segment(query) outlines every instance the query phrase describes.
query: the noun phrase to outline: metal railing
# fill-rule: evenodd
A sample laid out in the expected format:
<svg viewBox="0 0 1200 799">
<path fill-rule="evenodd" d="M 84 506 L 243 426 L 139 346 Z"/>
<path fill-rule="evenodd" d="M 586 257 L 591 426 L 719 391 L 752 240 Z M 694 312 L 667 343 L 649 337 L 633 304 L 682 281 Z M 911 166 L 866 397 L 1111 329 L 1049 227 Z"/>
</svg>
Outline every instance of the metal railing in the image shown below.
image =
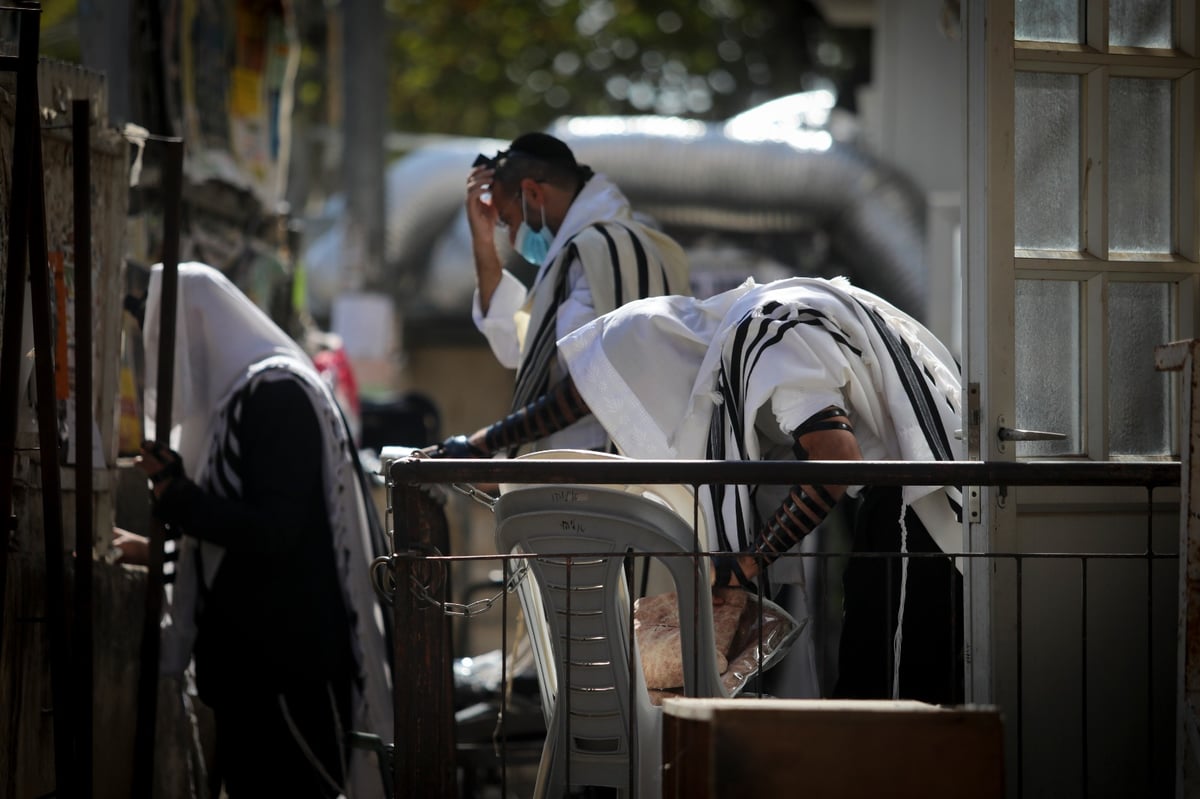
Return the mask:
<svg viewBox="0 0 1200 799">
<path fill-rule="evenodd" d="M 1156 633 L 1176 617 L 1172 602 L 1156 601 L 1154 585 L 1174 580 L 1178 552 L 1155 550 L 1152 532 L 1153 490 L 1180 485 L 1180 464 L 1172 462 L 775 462 L 524 460 L 419 460 L 391 462 L 388 469 L 394 537 L 389 573 L 402 590 L 395 590 L 396 780 L 398 795 L 454 795 L 456 789 L 451 637 L 448 616 L 438 610 L 429 590 L 411 590 L 411 586 L 429 586 L 439 572 L 441 597 L 450 599 L 448 571 L 454 564 L 489 559 L 503 563 L 506 581 L 513 571 L 509 556 L 454 556 L 449 550 L 445 519 L 427 489 L 432 485 L 572 483 L 577 484 L 683 484 L 697 488 L 710 484 L 790 485 L 794 484 L 1007 486 L 1131 486 L 1146 489 L 1146 525 L 1118 551 L 1006 551 L 946 553 L 937 557 L 959 557 L 967 561 L 987 560 L 994 569 L 1008 569 L 1015 588 L 1015 608 L 992 609 L 1012 625 L 1012 648 L 995 657 L 1016 658 L 1015 682 L 996 689 L 1006 720 L 1011 795 L 1042 795 L 1051 788 L 1038 784 L 1042 771 L 1026 769 L 1026 762 L 1053 760 L 1054 781 L 1072 785 L 1063 795 L 1091 795 L 1089 768 L 1108 756 L 1094 706 L 1099 697 L 1089 693 L 1089 684 L 1110 685 L 1113 678 L 1098 673 L 1095 654 L 1089 655 L 1089 607 L 1102 605 L 1088 576 L 1112 563 L 1145 563 L 1144 640 L 1122 645 L 1145 650 L 1144 685 L 1128 689 L 1144 698 L 1145 736 L 1139 736 L 1147 796 L 1170 784 L 1172 758 L 1162 759 L 1170 743 L 1163 734 L 1155 672 L 1163 670 L 1162 658 L 1155 659 Z M 1068 562 L 1079 563 L 1078 604 L 1081 619 L 1078 661 L 1060 666 L 1074 690 L 1052 693 L 1080 711 L 1073 738 L 1062 754 L 1041 752 L 1041 741 L 1031 742 L 1026 714 L 1049 712 L 1030 706 L 1030 680 L 1045 676 L 1024 666 L 1039 656 L 1026 639 L 1047 635 L 1041 618 L 1024 605 L 1040 567 Z M 851 553 L 811 552 L 792 556 L 827 559 Z M 503 590 L 487 604 L 499 602 L 505 614 L 509 593 Z M 501 786 L 507 760 L 501 735 Z"/>
</svg>

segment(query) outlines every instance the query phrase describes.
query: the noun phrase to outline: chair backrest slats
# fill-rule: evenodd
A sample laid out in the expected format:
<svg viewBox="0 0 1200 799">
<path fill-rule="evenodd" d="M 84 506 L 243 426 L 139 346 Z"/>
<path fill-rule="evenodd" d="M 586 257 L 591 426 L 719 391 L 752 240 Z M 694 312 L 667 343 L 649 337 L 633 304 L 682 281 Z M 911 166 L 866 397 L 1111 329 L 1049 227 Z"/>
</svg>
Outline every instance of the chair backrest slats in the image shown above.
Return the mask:
<svg viewBox="0 0 1200 799">
<path fill-rule="evenodd" d="M 660 711 L 650 703 L 636 651 L 625 568 L 626 555 L 653 554 L 671 575 L 679 601 L 685 689 L 688 695 L 723 696 L 713 640 L 711 597 L 706 569 L 696 556 L 697 539 L 690 522 L 663 503 L 627 489 L 591 486 L 529 486 L 508 490 L 496 504 L 497 546 L 502 553 L 528 553 L 529 574 L 518 589 L 533 643 L 547 714 L 547 743 L 543 754 L 542 787 L 548 796 L 562 796 L 569 785 L 611 786 L 627 793 L 631 770 L 636 771 L 640 796 L 657 795 L 660 775 Z"/>
</svg>

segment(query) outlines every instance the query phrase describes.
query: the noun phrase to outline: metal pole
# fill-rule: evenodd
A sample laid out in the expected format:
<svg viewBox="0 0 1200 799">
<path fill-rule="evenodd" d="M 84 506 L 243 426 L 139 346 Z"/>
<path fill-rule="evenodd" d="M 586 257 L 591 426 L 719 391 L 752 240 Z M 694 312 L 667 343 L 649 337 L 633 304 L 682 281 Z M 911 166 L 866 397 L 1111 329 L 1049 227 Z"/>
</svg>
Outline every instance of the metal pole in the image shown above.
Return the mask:
<svg viewBox="0 0 1200 799">
<path fill-rule="evenodd" d="M 8 231 L 3 329 L 0 347 L 0 656 L 4 639 L 3 628 L 9 538 L 17 519 L 12 512 L 12 496 L 19 397 L 19 383 L 26 288 L 26 260 L 28 252 L 28 205 L 31 157 L 29 151 L 36 129 L 19 123 L 22 119 L 36 118 L 38 104 L 36 83 L 40 12 L 38 8 L 17 11 L 20 26 L 19 55 L 14 59 L 2 59 L 4 69 L 17 72 L 17 83 L 10 194 L 8 205 Z"/>
<path fill-rule="evenodd" d="M 867 461 L 731 461 L 613 460 L 433 459 L 394 460 L 388 467 L 389 476 L 396 484 L 464 483 L 493 484 L 497 483 L 686 484 L 735 483 L 739 484 L 784 485 L 812 483 L 894 485 L 1091 486 L 1116 485 L 1161 486 L 1179 485 L 1180 464 L 1169 462 L 1135 462 Z"/>
<path fill-rule="evenodd" d="M 46 606 L 50 644 L 56 787 L 58 797 L 74 796 L 74 717 L 68 689 L 70 678 L 69 636 L 66 623 L 63 531 L 57 405 L 53 357 L 55 346 L 46 226 L 40 122 L 35 105 L 31 116 L 13 121 L 15 126 L 24 125 L 30 127 L 31 149 L 29 194 L 29 271 L 35 353 L 36 412 L 39 442 L 45 564 Z"/>
<path fill-rule="evenodd" d="M 135 739 L 133 796 L 137 799 L 151 799 L 154 782 L 154 753 L 160 649 L 160 625 L 163 597 L 164 531 L 161 522 L 156 520 L 151 527 L 138 689 L 138 707 Z M 177 138 L 165 142 L 162 194 L 164 218 L 161 320 L 159 335 L 159 354 L 155 435 L 160 440 L 170 440 L 177 302 L 180 210 L 182 186 L 183 142 Z"/>
<path fill-rule="evenodd" d="M 341 95 L 344 105 L 342 128 L 344 193 L 347 199 L 347 218 L 350 222 L 347 239 L 347 251 L 352 254 L 342 268 L 343 290 L 358 291 L 379 288 L 384 255 L 384 137 L 387 127 L 385 111 L 387 105 L 385 48 L 383 44 L 386 17 L 382 0 L 358 0 L 341 4 L 344 25 L 342 45 L 343 70 Z"/>
<path fill-rule="evenodd" d="M 91 236 L 90 101 L 77 99 L 72 102 L 73 194 L 75 261 L 75 440 L 76 514 L 74 624 L 74 653 L 76 673 L 76 763 L 79 776 L 78 795 L 85 798 L 92 796 L 93 768 L 92 736 L 93 714 L 93 523 L 93 418 L 92 287 Z"/>
</svg>

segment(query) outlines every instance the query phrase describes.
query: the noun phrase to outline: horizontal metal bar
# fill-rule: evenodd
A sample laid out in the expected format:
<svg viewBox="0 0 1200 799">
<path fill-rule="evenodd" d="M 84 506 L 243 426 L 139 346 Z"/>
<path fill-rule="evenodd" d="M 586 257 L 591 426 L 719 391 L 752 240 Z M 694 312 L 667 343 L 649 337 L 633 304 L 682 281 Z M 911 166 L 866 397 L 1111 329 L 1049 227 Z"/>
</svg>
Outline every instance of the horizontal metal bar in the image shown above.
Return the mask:
<svg viewBox="0 0 1200 799">
<path fill-rule="evenodd" d="M 419 458 L 392 462 L 388 475 L 398 485 L 463 482 L 474 483 L 575 483 L 590 484 L 621 483 L 698 485 L 715 483 L 788 485 L 800 483 L 898 485 L 1103 486 L 1112 485 L 1157 486 L 1179 485 L 1180 467 L 1177 461 L 1118 462 L 1072 461 L 983 462 L 979 461 L 724 461 L 638 460 L 615 461 L 491 459 L 487 460 Z"/>
<path fill-rule="evenodd" d="M 930 552 L 870 552 L 841 550 L 809 552 L 795 551 L 779 553 L 778 558 L 833 559 L 850 557 L 863 558 L 894 558 L 903 557 L 911 559 L 952 558 L 996 559 L 1081 559 L 1143 559 L 1167 560 L 1179 558 L 1178 552 L 1167 552 L 1136 550 L 1111 552 L 1095 551 L 1013 551 L 967 552 L 944 551 Z M 459 555 L 417 555 L 396 556 L 396 560 L 403 559 L 436 562 L 496 561 L 529 557 L 527 553 L 521 556 L 492 554 Z M 624 553 L 612 557 L 644 559 L 687 558 L 696 559 L 709 557 L 714 554 L 728 554 L 718 550 L 702 550 L 690 553 L 672 552 L 649 552 L 639 551 Z"/>
</svg>

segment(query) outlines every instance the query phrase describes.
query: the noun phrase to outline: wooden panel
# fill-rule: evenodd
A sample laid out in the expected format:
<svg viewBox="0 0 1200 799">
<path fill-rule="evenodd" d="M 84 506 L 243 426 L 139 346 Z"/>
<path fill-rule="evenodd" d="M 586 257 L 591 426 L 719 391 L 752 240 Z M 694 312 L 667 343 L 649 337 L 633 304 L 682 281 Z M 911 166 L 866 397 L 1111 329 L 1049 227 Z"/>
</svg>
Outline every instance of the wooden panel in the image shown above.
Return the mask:
<svg viewBox="0 0 1200 799">
<path fill-rule="evenodd" d="M 912 702 L 797 700 L 672 700 L 664 706 L 664 797 L 686 796 L 721 797 L 790 795 L 797 792 L 836 799 L 880 796 L 931 799 L 966 797 L 987 799 L 1003 797 L 1002 725 L 998 712 L 991 708 L 943 708 Z"/>
<path fill-rule="evenodd" d="M 707 722 L 684 718 L 669 713 L 664 715 L 662 752 L 663 758 L 662 799 L 707 799 L 712 796 L 711 789 L 712 780 L 711 725 Z"/>
</svg>

